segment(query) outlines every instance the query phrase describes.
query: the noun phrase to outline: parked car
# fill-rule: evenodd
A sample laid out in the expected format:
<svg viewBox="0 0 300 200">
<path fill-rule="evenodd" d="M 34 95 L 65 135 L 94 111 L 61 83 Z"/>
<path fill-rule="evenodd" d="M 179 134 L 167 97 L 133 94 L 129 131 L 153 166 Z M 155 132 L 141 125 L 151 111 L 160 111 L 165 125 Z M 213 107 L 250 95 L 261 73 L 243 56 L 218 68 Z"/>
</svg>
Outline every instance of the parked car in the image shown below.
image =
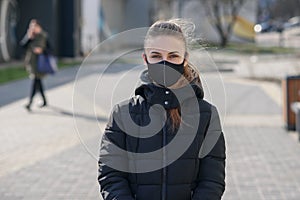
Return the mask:
<svg viewBox="0 0 300 200">
<path fill-rule="evenodd" d="M 300 16 L 296 16 L 291 18 L 286 22 L 284 23 L 284 27 L 285 29 L 290 28 L 296 27 L 300 26 Z"/>
<path fill-rule="evenodd" d="M 256 24 L 254 27 L 254 29 L 256 33 L 260 33 L 269 32 L 271 29 L 272 28 L 269 22 L 270 21 L 265 21 L 267 22 L 263 22 L 259 24 Z"/>
<path fill-rule="evenodd" d="M 254 27 L 254 31 L 257 33 L 274 32 L 282 32 L 284 29 L 283 23 L 279 21 L 275 21 L 271 20 L 273 21 L 269 20 L 271 21 L 266 21 L 259 24 L 256 24 Z"/>
</svg>

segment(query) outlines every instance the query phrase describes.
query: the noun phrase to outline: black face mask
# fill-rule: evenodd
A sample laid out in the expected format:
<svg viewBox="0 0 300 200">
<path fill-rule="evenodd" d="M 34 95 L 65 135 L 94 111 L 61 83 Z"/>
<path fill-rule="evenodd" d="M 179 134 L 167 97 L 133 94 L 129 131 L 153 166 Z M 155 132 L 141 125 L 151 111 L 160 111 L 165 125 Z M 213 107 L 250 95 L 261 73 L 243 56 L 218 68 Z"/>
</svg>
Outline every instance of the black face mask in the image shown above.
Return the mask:
<svg viewBox="0 0 300 200">
<path fill-rule="evenodd" d="M 180 64 L 174 64 L 167 61 L 163 60 L 157 63 L 152 64 L 150 63 L 146 60 L 148 68 L 148 73 L 149 71 L 150 78 L 158 84 L 164 87 L 169 87 L 176 83 L 184 73 L 184 61 Z"/>
</svg>

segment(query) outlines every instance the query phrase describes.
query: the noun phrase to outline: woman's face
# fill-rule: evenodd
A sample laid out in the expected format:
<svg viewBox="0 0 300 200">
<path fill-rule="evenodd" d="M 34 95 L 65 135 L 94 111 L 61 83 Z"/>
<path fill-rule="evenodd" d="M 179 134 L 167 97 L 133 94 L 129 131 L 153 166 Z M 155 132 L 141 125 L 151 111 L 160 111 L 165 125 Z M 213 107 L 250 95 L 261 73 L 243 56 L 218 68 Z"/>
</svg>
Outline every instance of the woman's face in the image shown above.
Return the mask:
<svg viewBox="0 0 300 200">
<path fill-rule="evenodd" d="M 30 28 L 32 29 L 33 33 L 37 34 L 41 32 L 41 28 L 40 25 L 36 24 L 38 23 L 32 22 L 30 24 Z"/>
<path fill-rule="evenodd" d="M 185 58 L 186 52 L 186 50 L 185 45 L 183 41 L 173 36 L 167 36 L 161 35 L 163 36 L 158 36 L 148 39 L 148 40 L 145 45 L 145 54 L 143 54 L 143 57 L 146 63 L 146 58 L 149 63 L 157 63 L 163 60 L 176 64 L 180 64 L 185 60 L 186 63 L 187 62 Z"/>
</svg>

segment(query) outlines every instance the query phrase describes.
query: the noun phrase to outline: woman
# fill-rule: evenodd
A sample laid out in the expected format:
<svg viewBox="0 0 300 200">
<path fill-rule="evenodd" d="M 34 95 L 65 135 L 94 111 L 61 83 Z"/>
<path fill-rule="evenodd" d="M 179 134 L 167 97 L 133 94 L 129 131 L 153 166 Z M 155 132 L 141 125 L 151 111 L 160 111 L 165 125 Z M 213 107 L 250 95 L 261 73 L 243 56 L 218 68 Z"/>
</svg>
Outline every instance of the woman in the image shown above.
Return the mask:
<svg viewBox="0 0 300 200">
<path fill-rule="evenodd" d="M 225 143 L 217 111 L 214 106 L 203 100 L 203 91 L 198 73 L 188 62 L 187 43 L 185 35 L 179 25 L 172 21 L 158 21 L 150 27 L 145 38 L 143 59 L 148 68 L 142 75 L 142 81 L 147 82 L 135 90 L 135 96 L 131 99 L 115 106 L 103 136 L 101 145 L 99 163 L 99 174 L 98 179 L 102 196 L 106 200 L 116 199 L 127 200 L 137 199 L 142 200 L 217 200 L 221 198 L 225 189 Z"/>
<path fill-rule="evenodd" d="M 30 111 L 32 102 L 37 90 L 39 91 L 43 99 L 43 104 L 40 105 L 40 107 L 45 107 L 47 104 L 46 98 L 44 92 L 42 81 L 42 78 L 46 75 L 37 71 L 37 65 L 38 55 L 43 53 L 46 50 L 47 46 L 47 33 L 43 30 L 41 25 L 39 21 L 33 18 L 30 22 L 26 35 L 24 37 L 21 42 L 21 45 L 26 48 L 25 63 L 26 70 L 29 72 L 31 80 L 32 78 L 33 80 L 31 89 L 30 98 L 28 104 L 25 106 L 28 111 Z"/>
</svg>

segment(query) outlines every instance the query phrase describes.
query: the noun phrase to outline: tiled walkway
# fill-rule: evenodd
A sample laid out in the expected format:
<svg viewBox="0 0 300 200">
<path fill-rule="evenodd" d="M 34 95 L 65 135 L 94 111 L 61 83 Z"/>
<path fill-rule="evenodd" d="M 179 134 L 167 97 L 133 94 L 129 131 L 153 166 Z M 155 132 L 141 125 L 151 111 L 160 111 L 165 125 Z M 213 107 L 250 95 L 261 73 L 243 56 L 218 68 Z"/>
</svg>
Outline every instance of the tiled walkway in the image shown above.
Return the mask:
<svg viewBox="0 0 300 200">
<path fill-rule="evenodd" d="M 78 135 L 74 126 L 72 107 L 72 99 L 63 97 L 72 96 L 72 83 L 67 83 L 49 90 L 47 94 L 52 106 L 41 110 L 35 107 L 32 113 L 28 114 L 22 106 L 26 103 L 25 98 L 0 108 L 1 129 L 0 134 L 0 200 L 29 200 L 54 199 L 91 200 L 99 199 L 97 180 L 97 161 L 94 155 L 97 155 L 101 129 L 105 125 L 106 117 L 97 122 L 92 113 L 78 113 L 81 129 Z M 280 101 L 275 100 L 279 91 L 277 86 L 246 80 L 240 80 L 231 75 L 223 74 L 226 96 L 226 101 L 214 98 L 215 103 L 219 105 L 220 112 L 227 115 L 223 118 L 227 147 L 227 185 L 223 200 L 271 200 L 275 199 L 282 200 L 300 200 L 300 144 L 283 129 Z M 213 73 L 204 75 L 208 85 L 213 85 L 217 76 Z M 89 103 L 83 94 L 80 101 L 83 107 Z M 98 132 L 94 131 L 95 122 L 101 124 Z M 92 76 L 85 80 L 91 80 Z M 98 105 L 100 110 L 102 105 Z"/>
</svg>

